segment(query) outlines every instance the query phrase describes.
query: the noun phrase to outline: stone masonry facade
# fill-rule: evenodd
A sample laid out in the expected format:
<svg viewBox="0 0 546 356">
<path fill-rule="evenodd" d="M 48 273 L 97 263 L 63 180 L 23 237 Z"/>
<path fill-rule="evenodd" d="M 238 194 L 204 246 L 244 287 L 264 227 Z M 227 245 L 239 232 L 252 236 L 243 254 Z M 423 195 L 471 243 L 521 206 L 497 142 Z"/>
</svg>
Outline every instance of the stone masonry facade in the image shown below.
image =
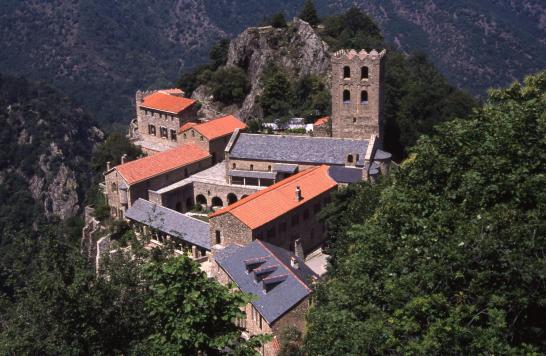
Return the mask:
<svg viewBox="0 0 546 356">
<path fill-rule="evenodd" d="M 375 49 L 368 53 L 364 50 L 357 52 L 353 50 L 341 50 L 333 54 L 331 61 L 332 73 L 332 85 L 331 89 L 332 101 L 332 137 L 362 139 L 369 139 L 372 134 L 378 136 L 381 142 L 383 141 L 384 121 L 384 95 L 383 91 L 384 85 L 384 66 L 385 50 L 379 53 Z"/>
</svg>

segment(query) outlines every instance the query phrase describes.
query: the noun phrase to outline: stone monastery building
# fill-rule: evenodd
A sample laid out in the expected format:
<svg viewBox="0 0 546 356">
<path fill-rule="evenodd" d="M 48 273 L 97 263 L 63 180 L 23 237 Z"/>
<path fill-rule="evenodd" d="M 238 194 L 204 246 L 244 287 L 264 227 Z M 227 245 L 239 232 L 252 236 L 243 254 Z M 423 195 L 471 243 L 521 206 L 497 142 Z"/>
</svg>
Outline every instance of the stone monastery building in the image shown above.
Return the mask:
<svg viewBox="0 0 546 356">
<path fill-rule="evenodd" d="M 197 103 L 178 89 L 136 93 L 136 117 L 130 125 L 130 138 L 149 156 L 129 162 L 123 157 L 120 165 L 106 168 L 104 190 L 112 217 L 129 220 L 137 233 L 152 233 L 152 243 L 160 245 L 167 240 L 174 241 L 177 254 L 186 254 L 200 263 L 205 271 L 221 283 L 233 282 L 243 291 L 257 296 L 246 308 L 246 319 L 239 322 L 246 336 L 262 333 L 272 333 L 274 337 L 260 352 L 265 355 L 276 355 L 279 348 L 279 336 L 283 329 L 292 325 L 303 331 L 312 283 L 326 273 L 326 257 L 321 248 L 325 242 L 325 229 L 316 216 L 329 203 L 331 194 L 342 186 L 364 180 L 373 181 L 381 174 L 388 174 L 391 155 L 382 150 L 383 132 L 383 89 L 385 52 L 344 50 L 332 54 L 332 116 L 319 119 L 314 125 L 314 136 L 250 134 L 246 132 L 247 126 L 234 116 L 223 116 L 207 121 L 197 119 Z"/>
</svg>

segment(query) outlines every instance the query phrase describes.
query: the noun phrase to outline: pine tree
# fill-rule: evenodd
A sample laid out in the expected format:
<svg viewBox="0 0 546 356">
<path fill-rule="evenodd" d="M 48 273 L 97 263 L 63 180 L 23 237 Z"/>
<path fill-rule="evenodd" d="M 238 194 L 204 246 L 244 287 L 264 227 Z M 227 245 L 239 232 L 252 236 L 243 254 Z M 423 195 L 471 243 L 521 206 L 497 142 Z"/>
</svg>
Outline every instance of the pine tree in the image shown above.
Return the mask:
<svg viewBox="0 0 546 356">
<path fill-rule="evenodd" d="M 315 10 L 314 1 L 312 0 L 306 0 L 299 16 L 300 18 L 301 19 L 307 22 L 312 26 L 316 26 L 319 22 L 319 20 L 316 9 Z"/>
</svg>

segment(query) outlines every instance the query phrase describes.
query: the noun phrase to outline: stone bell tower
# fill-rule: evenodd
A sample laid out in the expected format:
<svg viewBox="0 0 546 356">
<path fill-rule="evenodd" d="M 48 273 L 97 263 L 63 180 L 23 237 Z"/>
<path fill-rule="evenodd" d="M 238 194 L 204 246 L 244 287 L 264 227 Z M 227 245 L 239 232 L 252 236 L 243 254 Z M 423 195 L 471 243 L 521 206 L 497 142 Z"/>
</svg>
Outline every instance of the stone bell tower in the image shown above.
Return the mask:
<svg viewBox="0 0 546 356">
<path fill-rule="evenodd" d="M 341 50 L 334 53 L 331 60 L 332 78 L 331 88 L 332 104 L 332 135 L 337 138 L 370 139 L 370 136 L 375 135 L 379 138 L 379 142 L 383 141 L 384 120 L 383 116 L 384 104 L 383 92 L 384 84 L 384 61 L 386 50 L 382 50 L 380 53 L 375 50 L 368 52 L 364 50 L 358 52 L 354 50 Z"/>
</svg>

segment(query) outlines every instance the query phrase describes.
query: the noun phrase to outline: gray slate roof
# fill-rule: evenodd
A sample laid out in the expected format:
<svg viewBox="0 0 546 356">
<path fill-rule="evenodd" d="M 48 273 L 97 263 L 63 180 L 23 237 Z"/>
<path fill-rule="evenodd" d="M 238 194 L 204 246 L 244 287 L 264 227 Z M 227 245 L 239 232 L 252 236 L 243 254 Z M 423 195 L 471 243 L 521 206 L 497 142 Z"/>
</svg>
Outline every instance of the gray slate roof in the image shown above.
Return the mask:
<svg viewBox="0 0 546 356">
<path fill-rule="evenodd" d="M 275 179 L 277 175 L 273 172 L 256 171 L 242 170 L 230 170 L 229 172 L 228 170 L 228 175 L 234 177 L 243 177 L 258 178 L 271 179 Z"/>
<path fill-rule="evenodd" d="M 328 138 L 322 137 L 269 135 L 241 133 L 232 147 L 230 153 L 230 158 L 297 163 L 299 162 L 303 163 L 337 165 L 344 165 L 348 154 L 359 154 L 359 159 L 357 165 L 364 166 L 364 159 L 368 145 L 368 140 L 359 140 L 336 138 Z M 384 154 L 391 155 L 378 149 L 378 154 Z"/>
<path fill-rule="evenodd" d="M 311 293 L 310 283 L 312 279 L 318 276 L 305 265 L 304 261 L 298 258 L 299 266 L 297 270 L 291 267 L 290 262 L 291 252 L 259 240 L 255 241 L 243 247 L 235 245 L 230 245 L 215 253 L 215 259 L 220 266 L 231 278 L 243 292 L 257 296 L 256 300 L 251 302 L 270 325 L 292 308 Z M 267 292 L 264 292 L 264 281 L 256 282 L 254 272 L 261 268 L 265 268 L 275 266 L 275 270 L 267 274 L 266 278 L 281 279 L 286 278 Z M 254 270 L 248 273 L 245 262 L 253 259 L 259 262 Z"/>
<path fill-rule="evenodd" d="M 335 166 L 331 166 L 328 172 L 331 177 L 338 183 L 353 183 L 362 181 L 363 177 L 363 169 L 354 167 Z"/>
<path fill-rule="evenodd" d="M 298 165 L 296 164 L 288 164 L 276 163 L 274 164 L 273 165 L 273 171 L 285 173 L 294 173 L 298 169 Z"/>
<path fill-rule="evenodd" d="M 190 244 L 209 250 L 211 249 L 210 242 L 210 229 L 208 223 L 190 217 L 175 211 L 155 204 L 143 199 L 139 198 L 125 213 L 126 218 L 133 220 L 156 229 L 173 237 L 178 238 Z"/>
</svg>

